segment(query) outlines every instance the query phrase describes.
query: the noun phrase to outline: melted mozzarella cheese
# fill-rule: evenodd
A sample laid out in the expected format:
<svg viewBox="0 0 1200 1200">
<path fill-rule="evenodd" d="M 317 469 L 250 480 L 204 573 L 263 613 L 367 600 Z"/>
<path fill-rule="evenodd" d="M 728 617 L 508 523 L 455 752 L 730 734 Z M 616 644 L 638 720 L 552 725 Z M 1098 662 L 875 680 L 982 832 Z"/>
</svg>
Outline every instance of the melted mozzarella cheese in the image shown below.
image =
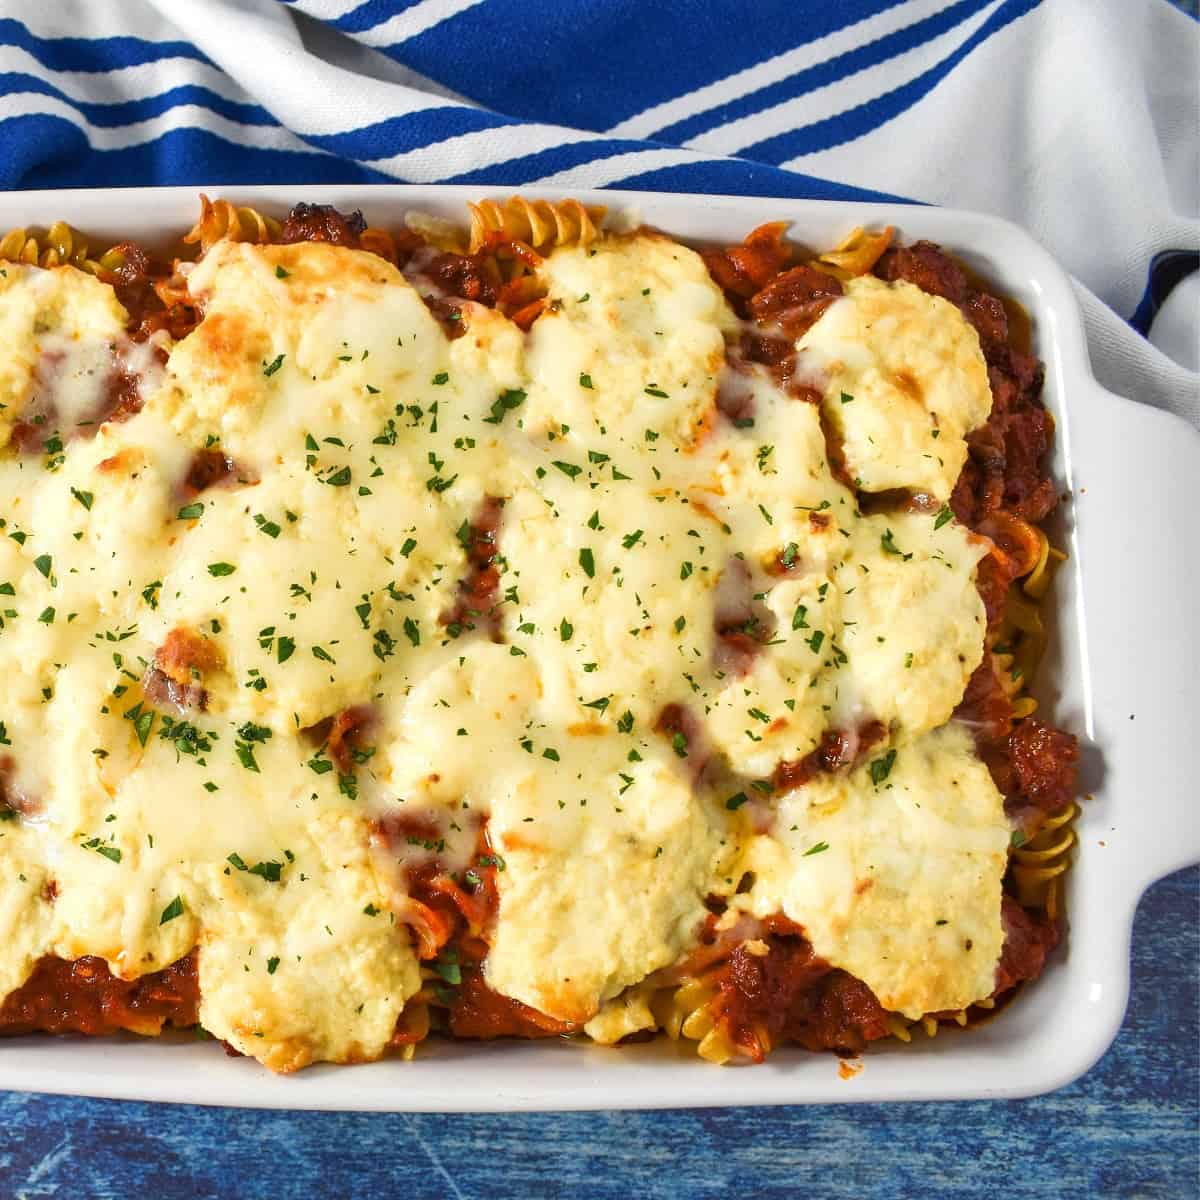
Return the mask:
<svg viewBox="0 0 1200 1200">
<path fill-rule="evenodd" d="M 55 433 L 69 434 L 79 423 L 89 421 L 102 406 L 106 381 L 113 369 L 115 348 L 123 340 L 126 314 L 110 287 L 69 265 L 48 270 L 13 263 L 1 263 L 0 272 L 0 370 L 0 449 L 9 441 L 14 423 L 34 407 L 48 437 Z"/>
<path fill-rule="evenodd" d="M 888 774 L 861 766 L 848 776 L 822 776 L 780 799 L 773 834 L 750 842 L 744 863 L 756 880 L 750 892 L 735 897 L 735 909 L 764 917 L 780 911 L 802 925 L 817 954 L 868 983 L 884 1007 L 914 1018 L 930 1011 L 961 1009 L 991 994 L 1003 936 L 999 914 L 1009 835 L 1003 812 L 1003 801 L 964 728 L 950 725 L 898 746 Z"/>
<path fill-rule="evenodd" d="M 505 866 L 497 875 L 500 905 L 485 974 L 490 987 L 565 1022 L 586 1022 L 609 998 L 675 960 L 693 941 L 705 915 L 704 896 L 732 847 L 724 842 L 718 813 L 694 796 L 686 764 L 654 735 L 626 736 L 607 722 L 572 718 L 540 684 L 538 665 L 528 656 L 512 656 L 504 646 L 476 642 L 457 660 L 428 675 L 410 694 L 397 740 L 391 745 L 391 781 L 408 815 L 441 815 L 440 831 L 470 820 L 470 813 L 488 812 L 488 839 Z"/>
<path fill-rule="evenodd" d="M 67 443 L 60 465 L 7 450 L 0 468 L 0 639 L 7 792 L 22 819 L 0 823 L 0 996 L 21 984 L 40 955 L 100 955 L 125 978 L 158 969 L 198 946 L 203 1024 L 275 1069 L 379 1056 L 420 975 L 405 923 L 409 881 L 432 851 L 388 834 L 410 818 L 437 827 L 446 865 L 466 866 L 483 826 L 504 866 L 484 976 L 492 989 L 612 1041 L 646 1013 L 637 985 L 693 947 L 708 894 L 731 895 L 747 861 L 760 880 L 738 904 L 761 914 L 780 908 L 807 927 L 819 953 L 861 976 L 901 1011 L 950 1008 L 987 994 L 1000 940 L 997 847 L 1009 834 L 990 782 L 957 732 L 931 732 L 947 719 L 982 651 L 982 607 L 973 585 L 980 549 L 957 524 L 921 514 L 865 517 L 829 468 L 819 414 L 755 369 L 727 383 L 745 390 L 754 424 L 735 426 L 716 411 L 724 342 L 738 324 L 695 253 L 654 234 L 553 251 L 540 270 L 552 303 L 527 335 L 496 311 L 465 304 L 463 336 L 449 341 L 406 279 L 380 258 L 328 245 L 216 245 L 187 277 L 205 320 L 176 346 L 140 413 Z M 978 414 L 953 380 L 973 370 L 957 310 L 859 280 L 808 335 L 806 349 L 832 344 L 826 322 L 867 344 L 842 422 L 849 456 L 861 412 L 890 432 L 863 487 L 941 488 L 912 446 L 909 422 L 867 378 L 876 362 L 911 371 L 937 405 L 940 451 L 957 445 Z M 725 802 L 837 730 L 881 721 L 898 759 L 884 790 L 862 768 L 782 798 L 767 832 Z M 180 715 L 142 693 L 147 666 L 180 630 L 206 648 L 191 680 L 207 705 Z M 462 611 L 472 520 L 499 501 L 494 624 Z M 23 268 L 0 296 L 0 315 L 37 307 L 46 288 L 77 289 L 119 327 L 125 315 L 94 278 Z M 369 747 L 349 775 L 334 769 L 311 728 L 357 705 L 370 712 Z M 976 947 L 967 973 L 946 934 L 902 922 L 895 896 L 910 885 Z M 232 464 L 229 476 L 197 493 L 185 485 L 194 462 L 215 447 Z M 880 345 L 867 305 L 905 313 Z M 861 900 L 845 890 L 874 864 L 879 877 Z M 832 847 L 819 872 L 804 851 L 821 838 Z M 14 325 L 18 369 L 35 335 Z M 688 730 L 655 728 L 671 706 Z"/>
<path fill-rule="evenodd" d="M 943 501 L 949 498 L 966 458 L 965 435 L 985 423 L 991 408 L 991 392 L 977 334 L 955 306 L 904 281 L 888 284 L 867 275 L 849 281 L 844 297 L 834 302 L 798 343 L 801 363 L 816 368 L 826 380 L 824 412 L 842 436 L 846 467 L 861 491 L 876 492 L 899 488 L 926 492 Z"/>
</svg>

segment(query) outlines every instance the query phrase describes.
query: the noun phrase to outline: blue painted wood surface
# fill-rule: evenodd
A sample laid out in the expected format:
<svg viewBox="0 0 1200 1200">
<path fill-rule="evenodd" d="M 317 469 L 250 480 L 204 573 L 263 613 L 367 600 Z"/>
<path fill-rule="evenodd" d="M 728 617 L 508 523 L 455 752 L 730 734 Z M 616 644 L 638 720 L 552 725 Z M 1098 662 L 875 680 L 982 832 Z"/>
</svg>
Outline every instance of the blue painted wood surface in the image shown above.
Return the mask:
<svg viewBox="0 0 1200 1200">
<path fill-rule="evenodd" d="M 0 1093 L 0 1198 L 13 1200 L 66 1196 L 91 1200 L 175 1200 L 181 1198 L 385 1197 L 428 1198 L 570 1197 L 574 1200 L 710 1198 L 885 1197 L 1072 1198 L 1174 1200 L 1200 1196 L 1200 870 L 1192 869 L 1160 882 L 1143 900 L 1135 927 L 1133 996 L 1120 1036 L 1105 1058 L 1082 1080 L 1047 1097 L 1004 1103 L 886 1105 L 515 1116 L 428 1116 L 265 1112 L 163 1106 Z"/>
</svg>

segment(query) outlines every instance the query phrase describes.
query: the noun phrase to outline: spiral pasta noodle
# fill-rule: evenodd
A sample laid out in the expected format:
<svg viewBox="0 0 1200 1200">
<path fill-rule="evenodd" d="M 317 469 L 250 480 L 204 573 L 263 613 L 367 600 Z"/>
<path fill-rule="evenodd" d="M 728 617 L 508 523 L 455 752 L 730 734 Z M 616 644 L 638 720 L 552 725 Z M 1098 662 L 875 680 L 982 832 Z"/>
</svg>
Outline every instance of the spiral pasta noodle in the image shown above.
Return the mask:
<svg viewBox="0 0 1200 1200">
<path fill-rule="evenodd" d="M 94 273 L 100 264 L 88 257 L 88 243 L 77 230 L 65 222 L 57 221 L 40 237 L 24 229 L 14 229 L 0 237 L 0 260 L 23 263 L 48 268 L 69 265 Z"/>
<path fill-rule="evenodd" d="M 588 207 L 575 200 L 549 202 L 514 196 L 503 202 L 486 200 L 468 205 L 471 215 L 469 252 L 473 254 L 484 248 L 489 238 L 496 235 L 525 243 L 536 251 L 562 246 L 590 244 L 600 236 L 598 224 L 606 210 L 601 207 Z"/>
<path fill-rule="evenodd" d="M 216 243 L 222 241 L 243 241 L 259 244 L 270 243 L 278 237 L 281 227 L 279 222 L 250 207 L 239 207 L 226 200 L 211 201 L 207 195 L 201 194 L 201 215 L 193 227 L 182 239 L 186 244 L 199 244 L 202 253 L 207 252 Z"/>
<path fill-rule="evenodd" d="M 1032 837 L 1014 850 L 1012 871 L 1017 887 L 1019 900 L 1028 907 L 1042 907 L 1052 919 L 1056 919 L 1060 912 L 1059 880 L 1070 864 L 1070 851 L 1076 841 L 1073 824 L 1079 813 L 1079 806 L 1072 801 L 1057 813 L 1047 818 Z"/>
<path fill-rule="evenodd" d="M 815 265 L 843 280 L 868 273 L 891 244 L 894 234 L 894 228 L 890 226 L 877 233 L 869 233 L 861 227 L 856 228 L 834 249 L 817 256 Z"/>
</svg>

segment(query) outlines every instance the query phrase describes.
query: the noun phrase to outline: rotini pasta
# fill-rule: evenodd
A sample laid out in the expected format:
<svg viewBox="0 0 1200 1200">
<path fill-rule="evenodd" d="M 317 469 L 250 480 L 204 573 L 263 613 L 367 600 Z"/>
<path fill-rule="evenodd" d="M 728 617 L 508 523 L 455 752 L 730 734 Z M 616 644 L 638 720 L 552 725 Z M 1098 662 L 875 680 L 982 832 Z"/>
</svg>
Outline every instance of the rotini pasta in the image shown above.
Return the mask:
<svg viewBox="0 0 1200 1200">
<path fill-rule="evenodd" d="M 559 246 L 591 244 L 599 235 L 599 224 L 606 210 L 601 207 L 588 207 L 575 200 L 549 202 L 514 196 L 503 202 L 485 200 L 468 205 L 471 214 L 469 253 L 475 254 L 487 246 L 489 238 L 498 236 L 523 242 L 537 252 Z"/>
<path fill-rule="evenodd" d="M 63 221 L 53 223 L 44 235 L 38 236 L 24 229 L 15 229 L 0 237 L 0 259 L 48 268 L 69 265 L 94 273 L 99 267 L 98 263 L 88 257 L 88 244 L 77 231 Z"/>
<path fill-rule="evenodd" d="M 869 273 L 893 241 L 894 229 L 890 226 L 876 233 L 871 233 L 860 227 L 855 229 L 834 249 L 818 255 L 815 263 L 842 280 Z"/>
<path fill-rule="evenodd" d="M 198 245 L 203 254 L 219 241 L 243 241 L 258 244 L 270 243 L 277 239 L 281 230 L 280 223 L 250 207 L 238 206 L 224 200 L 211 201 L 207 195 L 201 194 L 201 213 L 195 225 L 182 237 L 185 243 Z"/>
</svg>

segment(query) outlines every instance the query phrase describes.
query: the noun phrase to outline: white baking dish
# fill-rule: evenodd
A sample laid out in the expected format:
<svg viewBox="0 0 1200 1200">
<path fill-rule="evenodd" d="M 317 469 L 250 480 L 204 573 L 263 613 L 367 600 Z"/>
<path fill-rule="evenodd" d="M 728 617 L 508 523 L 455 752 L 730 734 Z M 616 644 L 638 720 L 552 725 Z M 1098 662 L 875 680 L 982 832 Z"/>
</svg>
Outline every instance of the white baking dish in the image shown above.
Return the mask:
<svg viewBox="0 0 1200 1200">
<path fill-rule="evenodd" d="M 1058 421 L 1054 473 L 1072 500 L 1061 508 L 1056 540 L 1071 554 L 1053 593 L 1052 647 L 1039 684 L 1049 714 L 1081 738 L 1084 803 L 1077 860 L 1067 879 L 1068 935 L 1043 976 L 995 1020 L 977 1028 L 869 1050 L 857 1075 L 843 1079 L 836 1057 L 780 1049 L 760 1068 L 715 1068 L 669 1042 L 613 1049 L 553 1043 L 428 1043 L 411 1063 L 393 1060 L 353 1067 L 316 1066 L 291 1077 L 275 1077 L 251 1060 L 228 1058 L 211 1042 L 166 1038 L 157 1041 L 26 1038 L 0 1041 L 0 1088 L 138 1099 L 289 1108 L 381 1110 L 525 1110 L 1016 1097 L 1052 1090 L 1081 1075 L 1106 1050 L 1118 1030 L 1128 998 L 1130 929 L 1138 897 L 1153 880 L 1200 858 L 1200 799 L 1191 754 L 1200 707 L 1200 645 L 1193 573 L 1200 556 L 1200 436 L 1182 421 L 1105 392 L 1090 372 L 1080 317 L 1068 280 L 1051 258 L 1021 230 L 994 218 L 951 210 L 887 205 L 580 191 L 583 201 L 606 204 L 682 239 L 735 241 L 764 220 L 790 219 L 796 239 L 827 247 L 857 224 L 894 224 L 905 241 L 925 237 L 943 243 L 1024 305 L 1033 317 L 1037 351 L 1047 364 L 1046 400 Z M 0 194 L 0 230 L 64 219 L 102 239 L 170 243 L 195 220 L 197 191 L 190 188 Z M 374 224 L 396 224 L 413 207 L 460 220 L 474 188 L 385 186 L 220 188 L 207 192 L 282 213 L 298 200 L 329 202 L 343 209 L 363 208 Z"/>
</svg>

